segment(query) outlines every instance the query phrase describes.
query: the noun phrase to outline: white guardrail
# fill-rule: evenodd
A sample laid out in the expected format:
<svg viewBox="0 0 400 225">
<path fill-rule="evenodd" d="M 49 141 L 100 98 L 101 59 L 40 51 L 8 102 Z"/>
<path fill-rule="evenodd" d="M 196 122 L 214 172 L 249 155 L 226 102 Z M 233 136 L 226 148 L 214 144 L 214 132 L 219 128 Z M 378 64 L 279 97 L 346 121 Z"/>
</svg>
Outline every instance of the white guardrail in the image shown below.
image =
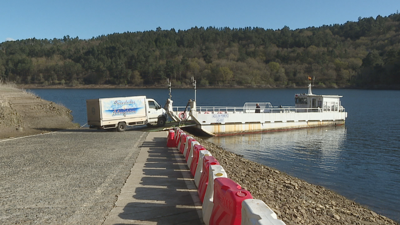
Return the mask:
<svg viewBox="0 0 400 225">
<path fill-rule="evenodd" d="M 336 108 L 336 110 L 331 108 L 296 108 L 292 106 L 279 106 L 281 107 L 274 106 L 276 107 L 264 108 L 260 107 L 260 113 L 294 113 L 317 112 L 332 112 L 336 111 L 341 112 L 345 112 L 345 109 L 342 107 Z M 196 113 L 207 114 L 212 114 L 233 113 L 255 113 L 255 108 L 236 107 L 218 106 L 196 106 Z M 173 106 L 173 112 L 177 115 L 184 112 L 186 108 L 185 106 Z M 187 109 L 186 114 L 189 114 L 189 109 Z"/>
</svg>

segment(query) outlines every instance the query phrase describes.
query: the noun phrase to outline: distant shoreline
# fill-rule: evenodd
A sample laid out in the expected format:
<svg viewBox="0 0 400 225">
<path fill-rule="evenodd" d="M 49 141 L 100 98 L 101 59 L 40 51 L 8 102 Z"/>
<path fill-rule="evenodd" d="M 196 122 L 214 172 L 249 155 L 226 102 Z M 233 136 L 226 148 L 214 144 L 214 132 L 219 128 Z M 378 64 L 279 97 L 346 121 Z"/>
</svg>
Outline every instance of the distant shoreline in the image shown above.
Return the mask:
<svg viewBox="0 0 400 225">
<path fill-rule="evenodd" d="M 137 87 L 139 86 L 119 85 L 79 85 L 75 86 L 61 85 L 54 85 L 48 86 L 38 85 L 28 84 L 30 85 L 24 84 L 16 84 L 15 87 L 22 89 L 168 89 L 167 85 L 163 86 L 156 85 L 150 86 L 145 86 Z M 362 87 L 350 86 L 337 87 L 329 86 L 329 87 L 318 85 L 313 85 L 313 89 L 352 89 L 375 90 L 400 90 L 400 85 L 378 85 Z M 195 89 L 307 89 L 307 86 L 286 86 L 276 87 L 272 86 L 260 87 L 234 86 L 236 87 L 209 86 L 211 87 L 198 87 Z M 186 86 L 177 87 L 172 85 L 172 89 L 193 89 L 193 86 Z"/>
<path fill-rule="evenodd" d="M 141 87 L 125 85 L 108 85 L 104 84 L 100 85 L 79 85 L 75 86 L 63 85 L 53 85 L 47 86 L 35 84 L 14 84 L 15 87 L 22 89 L 168 89 L 167 85 L 163 86 L 158 85 L 148 86 L 141 86 Z M 313 89 L 345 89 L 376 90 L 400 90 L 400 85 L 374 85 L 363 87 L 349 86 L 345 86 L 341 87 L 335 86 L 336 87 L 330 86 L 329 87 L 318 85 L 312 85 Z M 307 89 L 307 86 L 295 86 L 275 87 L 271 86 L 259 87 L 253 87 L 239 86 L 231 87 L 213 86 L 208 87 L 198 87 L 195 89 Z M 172 89 L 193 89 L 193 86 L 187 85 L 179 87 L 172 86 Z"/>
<path fill-rule="evenodd" d="M 158 85 L 150 86 L 140 86 L 142 87 L 123 85 L 125 86 L 119 85 L 80 85 L 76 86 L 58 85 L 45 86 L 41 85 L 36 85 L 28 84 L 30 85 L 22 84 L 17 85 L 17 87 L 23 89 L 168 89 L 168 86 L 156 86 Z M 270 86 L 264 87 L 251 87 L 239 86 L 231 87 L 213 86 L 208 87 L 198 87 L 195 89 L 307 89 L 307 86 L 297 86 L 275 87 Z M 313 86 L 313 88 L 318 89 L 358 89 L 353 87 L 333 87 Z M 174 87 L 173 85 L 172 89 L 193 89 L 193 86 L 188 86 Z"/>
</svg>

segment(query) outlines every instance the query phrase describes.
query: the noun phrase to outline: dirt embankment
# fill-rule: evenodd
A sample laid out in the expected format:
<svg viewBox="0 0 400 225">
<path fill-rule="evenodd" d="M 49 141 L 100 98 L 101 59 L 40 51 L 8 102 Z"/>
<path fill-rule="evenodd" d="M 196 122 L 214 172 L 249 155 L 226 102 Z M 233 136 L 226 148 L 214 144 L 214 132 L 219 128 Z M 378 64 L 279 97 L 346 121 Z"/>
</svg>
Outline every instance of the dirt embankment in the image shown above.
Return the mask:
<svg viewBox="0 0 400 225">
<path fill-rule="evenodd" d="M 35 134 L 62 129 L 75 128 L 79 127 L 79 125 L 72 122 L 72 118 L 71 111 L 65 107 L 42 99 L 35 95 L 9 85 L 0 85 L 0 139 L 4 138 L 17 137 Z"/>
<path fill-rule="evenodd" d="M 318 225 L 329 224 L 365 224 L 369 225 L 376 224 L 399 224 L 394 221 L 370 210 L 359 204 L 323 187 L 311 184 L 297 178 L 293 177 L 274 169 L 248 160 L 238 155 L 225 150 L 221 147 L 206 141 L 199 137 L 191 135 L 215 157 L 226 171 L 229 178 L 235 181 L 252 194 L 253 198 L 263 200 L 278 216 L 282 220 L 288 225 L 301 224 L 305 224 L 309 225 L 314 224 Z"/>
</svg>

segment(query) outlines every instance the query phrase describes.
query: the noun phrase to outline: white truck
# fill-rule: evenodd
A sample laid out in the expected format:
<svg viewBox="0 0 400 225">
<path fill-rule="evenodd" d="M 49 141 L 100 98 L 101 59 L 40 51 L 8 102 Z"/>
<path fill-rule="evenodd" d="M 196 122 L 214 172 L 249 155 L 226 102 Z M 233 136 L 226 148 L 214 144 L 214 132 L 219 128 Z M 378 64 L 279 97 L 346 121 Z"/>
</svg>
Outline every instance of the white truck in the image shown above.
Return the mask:
<svg viewBox="0 0 400 225">
<path fill-rule="evenodd" d="M 102 98 L 86 100 L 88 124 L 90 128 L 105 129 L 117 129 L 117 131 L 125 131 L 127 126 L 146 125 L 153 125 L 164 126 L 166 122 L 167 118 L 166 112 L 154 99 L 146 98 L 146 96 L 133 96 L 129 97 Z"/>
</svg>

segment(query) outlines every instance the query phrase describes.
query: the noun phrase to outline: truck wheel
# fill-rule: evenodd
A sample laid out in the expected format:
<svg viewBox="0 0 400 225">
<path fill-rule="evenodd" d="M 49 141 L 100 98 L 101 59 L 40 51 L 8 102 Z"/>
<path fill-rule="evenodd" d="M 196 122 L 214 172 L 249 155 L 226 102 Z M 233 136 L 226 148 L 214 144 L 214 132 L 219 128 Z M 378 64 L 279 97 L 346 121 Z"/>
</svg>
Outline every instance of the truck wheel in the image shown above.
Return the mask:
<svg viewBox="0 0 400 225">
<path fill-rule="evenodd" d="M 120 122 L 117 127 L 117 131 L 120 132 L 121 132 L 125 131 L 126 127 L 126 123 L 122 122 Z"/>
<path fill-rule="evenodd" d="M 164 117 L 160 117 L 159 119 L 158 117 L 157 126 L 161 127 L 164 126 L 165 126 L 166 120 Z"/>
</svg>

